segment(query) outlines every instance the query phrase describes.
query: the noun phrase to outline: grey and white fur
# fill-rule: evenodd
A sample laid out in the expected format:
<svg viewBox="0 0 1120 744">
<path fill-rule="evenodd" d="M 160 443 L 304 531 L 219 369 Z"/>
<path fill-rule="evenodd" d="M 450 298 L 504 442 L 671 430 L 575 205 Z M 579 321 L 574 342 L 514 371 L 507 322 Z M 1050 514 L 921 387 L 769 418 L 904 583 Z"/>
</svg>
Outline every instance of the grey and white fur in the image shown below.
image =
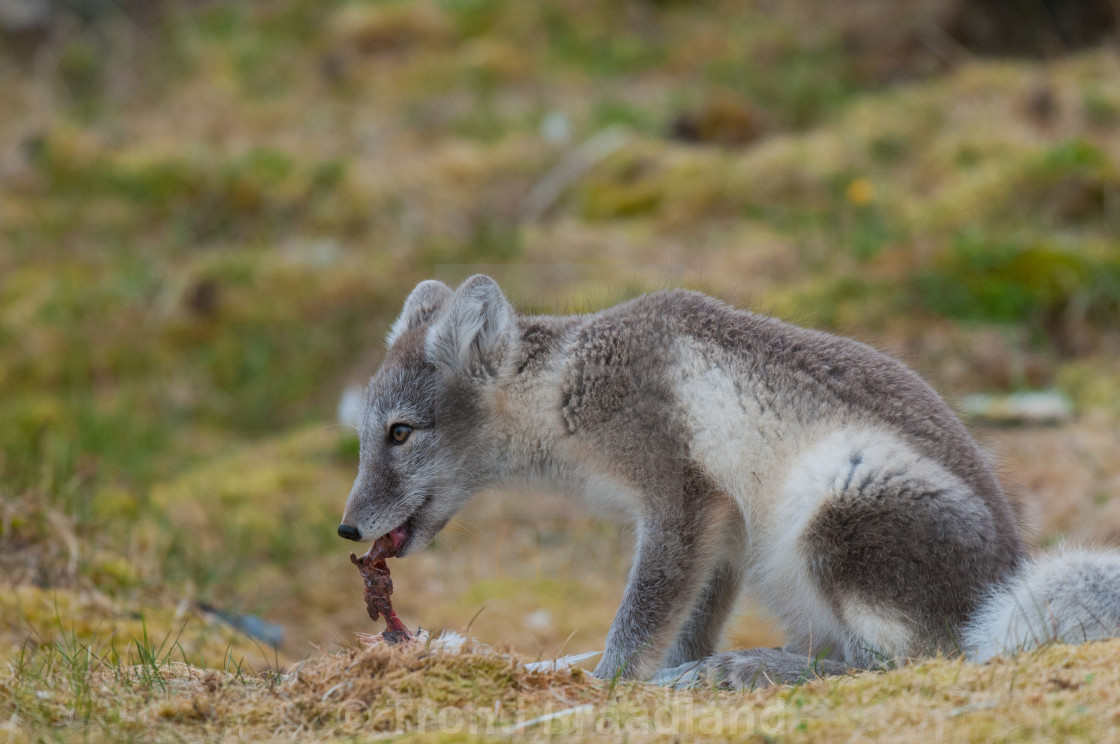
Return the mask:
<svg viewBox="0 0 1120 744">
<path fill-rule="evenodd" d="M 646 678 L 660 668 L 659 680 L 739 686 L 795 682 L 813 675 L 880 666 L 939 651 L 982 660 L 1054 639 L 1078 641 L 1115 635 L 1120 627 L 1120 556 L 1071 550 L 1030 560 L 1019 535 L 1015 515 L 984 455 L 944 401 L 910 369 L 866 345 L 736 309 L 699 293 L 678 290 L 650 294 L 594 314 L 560 317 L 517 315 L 494 280 L 477 274 L 453 291 L 441 282 L 424 281 L 414 289 L 389 334 L 387 354 L 370 384 L 360 429 L 360 465 L 339 533 L 365 542 L 404 528 L 403 556 L 423 548 L 478 490 L 522 483 L 579 494 L 593 507 L 634 520 L 637 552 L 596 676 Z M 742 591 L 748 589 L 779 619 L 787 646 L 716 653 L 721 633 Z"/>
</svg>

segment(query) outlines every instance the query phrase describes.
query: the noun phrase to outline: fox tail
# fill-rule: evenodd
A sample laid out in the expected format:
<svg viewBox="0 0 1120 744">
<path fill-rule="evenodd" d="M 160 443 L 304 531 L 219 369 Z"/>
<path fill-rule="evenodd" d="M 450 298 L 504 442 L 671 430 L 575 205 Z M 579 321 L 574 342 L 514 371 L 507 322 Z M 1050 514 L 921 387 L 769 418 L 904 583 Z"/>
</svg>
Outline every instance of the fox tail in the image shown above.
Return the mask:
<svg viewBox="0 0 1120 744">
<path fill-rule="evenodd" d="M 962 637 L 965 654 L 971 660 L 982 662 L 995 656 L 1008 655 L 1032 649 L 1049 642 L 1081 643 L 1120 635 L 1120 553 L 1079 548 L 1059 548 L 1027 561 L 1012 578 L 996 587 L 984 599 L 963 629 Z"/>
</svg>

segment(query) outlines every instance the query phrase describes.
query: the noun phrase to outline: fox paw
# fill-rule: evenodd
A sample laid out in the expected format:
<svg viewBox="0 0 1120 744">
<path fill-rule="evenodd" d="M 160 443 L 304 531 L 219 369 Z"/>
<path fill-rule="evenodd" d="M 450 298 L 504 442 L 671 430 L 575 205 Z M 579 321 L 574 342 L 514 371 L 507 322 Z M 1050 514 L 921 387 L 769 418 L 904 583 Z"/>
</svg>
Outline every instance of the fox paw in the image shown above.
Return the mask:
<svg viewBox="0 0 1120 744">
<path fill-rule="evenodd" d="M 780 648 L 760 648 L 715 654 L 704 661 L 703 676 L 709 684 L 723 688 L 752 690 L 764 688 L 774 684 L 799 684 L 822 676 L 844 674 L 849 670 L 845 664 L 831 659 L 808 658 L 803 654 L 787 651 Z"/>
<path fill-rule="evenodd" d="M 691 662 L 676 667 L 659 670 L 648 681 L 679 689 L 701 686 L 711 686 L 728 689 L 751 690 L 764 688 L 774 684 L 799 684 L 817 677 L 847 673 L 848 667 L 841 662 L 828 659 L 809 659 L 805 655 L 776 648 L 759 648 L 715 654 L 701 661 Z"/>
</svg>

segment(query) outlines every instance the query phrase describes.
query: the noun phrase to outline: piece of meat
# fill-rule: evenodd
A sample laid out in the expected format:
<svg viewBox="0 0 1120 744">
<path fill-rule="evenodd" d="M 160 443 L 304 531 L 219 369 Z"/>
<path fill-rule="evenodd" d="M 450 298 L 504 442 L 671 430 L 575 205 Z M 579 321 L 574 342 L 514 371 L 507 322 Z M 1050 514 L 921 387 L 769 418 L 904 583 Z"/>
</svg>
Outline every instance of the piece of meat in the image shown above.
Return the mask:
<svg viewBox="0 0 1120 744">
<path fill-rule="evenodd" d="M 393 584 L 386 561 L 387 558 L 395 557 L 403 541 L 395 530 L 374 542 L 368 552 L 359 558 L 352 553 L 349 560 L 361 570 L 365 585 L 364 599 L 369 617 L 375 622 L 383 615 L 387 626 L 381 634 L 381 638 L 391 644 L 414 639 L 413 635 L 395 613 L 392 607 L 390 597 L 393 590 Z"/>
</svg>

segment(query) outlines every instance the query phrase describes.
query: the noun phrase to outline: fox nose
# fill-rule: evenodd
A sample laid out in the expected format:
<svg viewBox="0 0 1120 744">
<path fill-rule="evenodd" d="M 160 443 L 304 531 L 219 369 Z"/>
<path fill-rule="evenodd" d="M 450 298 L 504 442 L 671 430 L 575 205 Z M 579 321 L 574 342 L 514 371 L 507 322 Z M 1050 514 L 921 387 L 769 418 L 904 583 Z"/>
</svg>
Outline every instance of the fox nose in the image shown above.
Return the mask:
<svg viewBox="0 0 1120 744">
<path fill-rule="evenodd" d="M 354 541 L 359 541 L 361 537 L 360 531 L 355 527 L 345 524 L 340 524 L 337 530 L 337 534 L 342 538 Z"/>
</svg>

